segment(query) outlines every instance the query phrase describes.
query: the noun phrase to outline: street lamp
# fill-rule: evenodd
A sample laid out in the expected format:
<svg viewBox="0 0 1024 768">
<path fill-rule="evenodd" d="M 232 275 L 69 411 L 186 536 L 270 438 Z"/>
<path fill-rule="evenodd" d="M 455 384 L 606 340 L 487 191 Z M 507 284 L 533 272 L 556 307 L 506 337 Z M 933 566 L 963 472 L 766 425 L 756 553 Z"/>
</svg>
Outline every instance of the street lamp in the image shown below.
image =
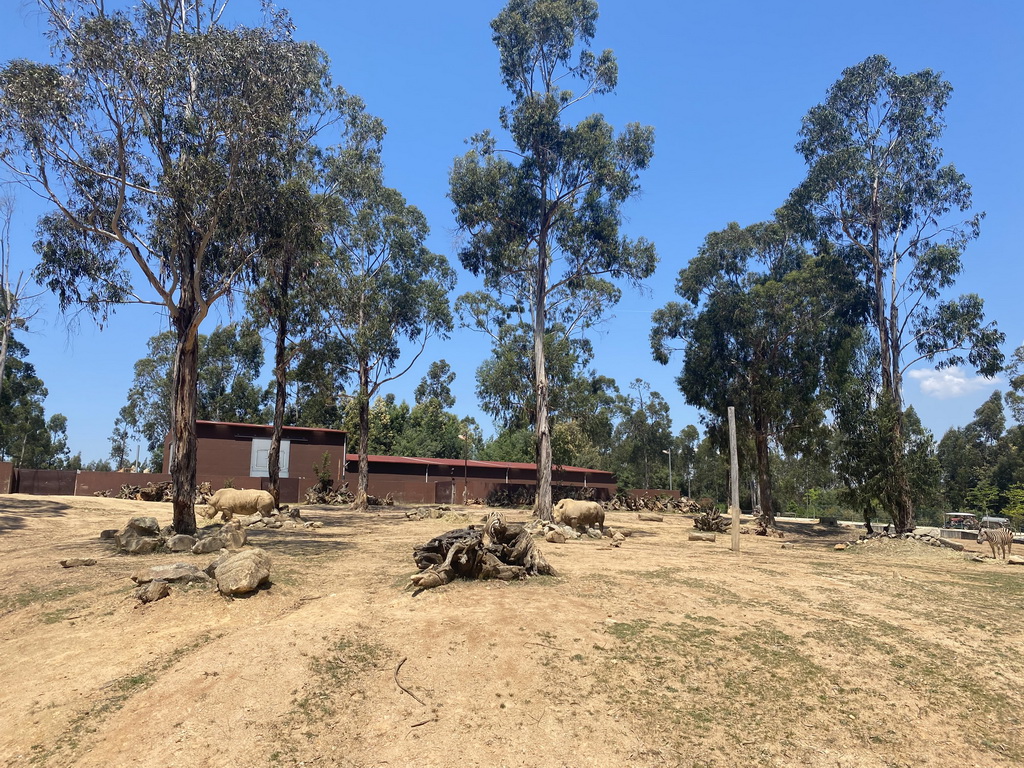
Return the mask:
<svg viewBox="0 0 1024 768">
<path fill-rule="evenodd" d="M 669 458 L 668 467 L 669 465 L 669 491 L 674 490 L 673 486 L 672 469 L 672 452 L 671 448 L 666 450 L 662 450 L 662 453 L 667 454 Z"/>
<path fill-rule="evenodd" d="M 468 505 L 468 462 L 469 440 L 467 435 L 459 434 L 458 438 L 464 442 L 464 495 L 463 504 Z"/>
</svg>

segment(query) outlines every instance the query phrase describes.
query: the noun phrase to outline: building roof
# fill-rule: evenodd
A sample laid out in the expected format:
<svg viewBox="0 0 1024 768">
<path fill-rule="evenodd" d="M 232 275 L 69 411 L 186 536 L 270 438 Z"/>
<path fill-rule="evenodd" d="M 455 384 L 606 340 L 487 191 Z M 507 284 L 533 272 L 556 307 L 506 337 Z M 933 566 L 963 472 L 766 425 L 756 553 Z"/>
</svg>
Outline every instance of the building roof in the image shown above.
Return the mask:
<svg viewBox="0 0 1024 768">
<path fill-rule="evenodd" d="M 231 422 L 204 420 L 197 420 L 196 424 L 237 427 L 244 428 L 273 429 L 273 425 Z M 318 427 L 305 427 L 285 425 L 283 429 L 291 431 L 323 432 L 341 434 L 347 434 L 347 430 L 340 430 Z"/>
<path fill-rule="evenodd" d="M 376 463 L 407 464 L 437 466 L 465 466 L 479 468 L 516 469 L 535 471 L 537 466 L 533 463 L 485 461 L 450 458 L 451 459 L 376 455 L 368 455 L 368 461 Z M 564 471 L 578 473 L 613 475 L 608 471 L 562 465 L 552 465 L 553 472 Z M 350 454 L 346 456 L 347 461 L 358 461 L 358 454 Z"/>
</svg>

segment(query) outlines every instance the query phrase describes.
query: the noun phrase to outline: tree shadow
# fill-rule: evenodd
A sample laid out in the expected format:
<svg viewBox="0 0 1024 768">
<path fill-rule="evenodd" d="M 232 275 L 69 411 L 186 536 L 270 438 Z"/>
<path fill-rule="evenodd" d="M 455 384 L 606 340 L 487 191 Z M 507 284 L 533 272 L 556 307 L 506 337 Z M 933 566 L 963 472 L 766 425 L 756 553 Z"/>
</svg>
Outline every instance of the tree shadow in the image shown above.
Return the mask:
<svg viewBox="0 0 1024 768">
<path fill-rule="evenodd" d="M 0 495 L 0 534 L 25 528 L 30 520 L 67 516 L 70 505 L 43 497 L 27 499 L 14 497 L 6 495 Z"/>
</svg>

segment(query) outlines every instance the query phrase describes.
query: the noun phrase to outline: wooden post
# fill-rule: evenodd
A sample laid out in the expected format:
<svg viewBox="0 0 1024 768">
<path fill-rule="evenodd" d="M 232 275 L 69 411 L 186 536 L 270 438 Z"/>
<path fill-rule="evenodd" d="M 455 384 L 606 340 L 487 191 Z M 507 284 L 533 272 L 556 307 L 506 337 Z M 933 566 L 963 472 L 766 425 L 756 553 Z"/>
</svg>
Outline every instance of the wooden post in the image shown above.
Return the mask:
<svg viewBox="0 0 1024 768">
<path fill-rule="evenodd" d="M 731 548 L 733 552 L 739 552 L 740 546 L 740 518 L 739 495 L 739 472 L 736 436 L 735 413 L 734 407 L 730 406 L 728 410 L 729 439 L 730 443 L 730 477 L 731 493 L 730 508 L 732 520 L 731 531 L 732 535 Z"/>
</svg>

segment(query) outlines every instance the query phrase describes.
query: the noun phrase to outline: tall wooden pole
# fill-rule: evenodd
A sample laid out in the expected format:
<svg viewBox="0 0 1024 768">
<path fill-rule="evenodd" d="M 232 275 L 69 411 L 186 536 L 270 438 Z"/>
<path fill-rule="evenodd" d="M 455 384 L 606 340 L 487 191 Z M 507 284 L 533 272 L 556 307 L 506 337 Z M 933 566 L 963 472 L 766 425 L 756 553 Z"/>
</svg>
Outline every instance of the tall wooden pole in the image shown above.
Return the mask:
<svg viewBox="0 0 1024 768">
<path fill-rule="evenodd" d="M 728 409 L 729 438 L 730 444 L 730 475 L 731 495 L 730 508 L 732 520 L 732 526 L 731 531 L 732 535 L 731 548 L 733 552 L 739 552 L 740 546 L 740 517 L 739 494 L 739 474 L 735 418 L 735 409 L 731 405 Z"/>
</svg>

